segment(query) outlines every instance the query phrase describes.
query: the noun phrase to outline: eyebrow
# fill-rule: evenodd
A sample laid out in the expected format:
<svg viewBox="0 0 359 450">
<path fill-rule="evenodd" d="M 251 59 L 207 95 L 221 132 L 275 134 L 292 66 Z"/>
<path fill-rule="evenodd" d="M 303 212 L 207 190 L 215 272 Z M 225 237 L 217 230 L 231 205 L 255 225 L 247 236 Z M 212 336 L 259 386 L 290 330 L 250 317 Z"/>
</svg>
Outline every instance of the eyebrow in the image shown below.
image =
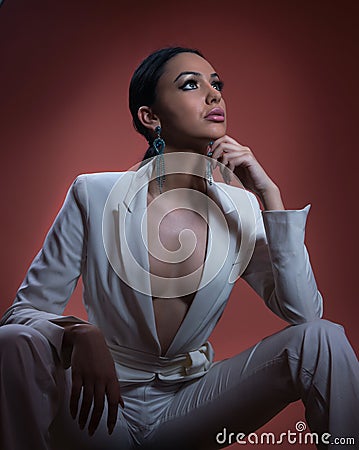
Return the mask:
<svg viewBox="0 0 359 450">
<path fill-rule="evenodd" d="M 181 76 L 186 75 L 193 75 L 203 77 L 203 75 L 201 73 L 192 71 L 183 71 L 177 76 L 173 82 L 175 83 Z M 209 76 L 212 78 L 218 77 L 219 79 L 219 75 L 217 73 L 213 73 Z"/>
</svg>

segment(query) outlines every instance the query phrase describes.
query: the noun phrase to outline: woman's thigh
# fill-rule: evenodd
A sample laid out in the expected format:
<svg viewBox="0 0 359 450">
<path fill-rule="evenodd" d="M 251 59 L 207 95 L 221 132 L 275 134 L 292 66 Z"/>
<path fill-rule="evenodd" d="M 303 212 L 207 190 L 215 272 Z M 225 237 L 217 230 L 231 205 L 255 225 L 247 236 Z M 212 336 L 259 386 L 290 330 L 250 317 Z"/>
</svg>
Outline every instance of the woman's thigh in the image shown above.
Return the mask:
<svg viewBox="0 0 359 450">
<path fill-rule="evenodd" d="M 241 371 L 249 354 L 237 356 L 215 364 L 207 374 L 200 379 L 189 383 L 181 389 L 176 397 L 164 413 L 148 441 L 148 448 L 153 450 L 186 448 L 187 450 L 212 449 L 221 447 L 216 443 L 216 437 L 224 428 L 247 434 L 257 429 L 268 421 L 291 402 L 296 400 L 300 397 L 293 389 L 292 382 L 284 363 L 284 357 L 277 357 L 249 372 L 247 376 L 240 376 Z"/>
<path fill-rule="evenodd" d="M 153 432 L 146 448 L 158 450 L 168 448 L 205 449 L 220 448 L 215 437 L 225 428 L 247 433 L 254 431 L 267 422 L 287 405 L 301 397 L 301 387 L 294 382 L 295 377 L 294 372 L 302 370 L 299 366 L 306 359 L 309 367 L 316 358 L 316 346 L 313 340 L 324 333 L 343 334 L 342 326 L 323 320 L 317 320 L 312 322 L 288 327 L 266 338 L 247 350 L 231 358 L 215 363 L 204 377 L 185 384 L 178 392 L 162 416 L 160 424 Z M 303 343 L 307 339 L 306 351 L 303 356 Z M 308 384 L 312 381 L 308 372 Z M 304 370 L 303 378 L 307 376 Z"/>
</svg>

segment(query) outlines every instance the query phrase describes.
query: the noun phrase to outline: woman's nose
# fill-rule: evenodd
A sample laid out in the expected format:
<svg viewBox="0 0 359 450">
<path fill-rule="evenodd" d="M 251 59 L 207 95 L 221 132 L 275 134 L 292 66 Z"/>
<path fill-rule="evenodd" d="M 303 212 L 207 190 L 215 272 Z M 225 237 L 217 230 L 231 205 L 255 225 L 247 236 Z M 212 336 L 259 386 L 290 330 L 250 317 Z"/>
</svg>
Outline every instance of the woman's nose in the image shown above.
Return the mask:
<svg viewBox="0 0 359 450">
<path fill-rule="evenodd" d="M 220 91 L 212 86 L 211 84 L 210 87 L 209 86 L 208 91 L 206 99 L 206 103 L 208 104 L 215 103 L 219 103 L 222 97 L 222 95 Z"/>
</svg>

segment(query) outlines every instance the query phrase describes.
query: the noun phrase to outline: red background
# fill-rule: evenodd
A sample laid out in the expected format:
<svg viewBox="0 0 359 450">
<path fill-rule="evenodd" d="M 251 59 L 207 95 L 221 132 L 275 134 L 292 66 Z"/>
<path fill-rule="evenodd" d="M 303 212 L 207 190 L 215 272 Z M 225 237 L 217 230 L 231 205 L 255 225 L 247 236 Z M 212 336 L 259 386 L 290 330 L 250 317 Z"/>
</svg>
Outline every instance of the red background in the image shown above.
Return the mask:
<svg viewBox="0 0 359 450">
<path fill-rule="evenodd" d="M 359 10 L 357 1 L 253 1 L 207 0 L 166 2 L 154 0 L 150 2 L 79 0 L 75 1 L 21 0 L 5 0 L 0 9 L 0 135 L 1 161 L 1 284 L 0 314 L 12 303 L 17 288 L 63 200 L 67 188 L 76 175 L 88 172 L 126 170 L 142 158 L 146 142 L 133 130 L 127 104 L 128 83 L 134 69 L 149 52 L 166 45 L 185 45 L 199 48 L 225 80 L 225 95 L 229 117 L 229 134 L 250 147 L 265 169 L 281 188 L 286 207 L 296 209 L 311 203 L 306 240 L 319 287 L 325 299 L 325 318 L 342 323 L 353 346 L 358 349 L 357 264 L 359 222 L 356 202 L 358 197 L 357 151 L 358 105 L 359 98 L 358 77 Z M 238 281 L 228 307 L 213 336 L 217 359 L 232 355 L 286 325 L 271 313 L 243 282 Z M 294 428 L 295 422 L 304 418 L 303 407 L 298 403 L 288 408 L 262 429 L 279 433 Z M 78 288 L 67 309 L 71 313 L 84 316 Z"/>
</svg>

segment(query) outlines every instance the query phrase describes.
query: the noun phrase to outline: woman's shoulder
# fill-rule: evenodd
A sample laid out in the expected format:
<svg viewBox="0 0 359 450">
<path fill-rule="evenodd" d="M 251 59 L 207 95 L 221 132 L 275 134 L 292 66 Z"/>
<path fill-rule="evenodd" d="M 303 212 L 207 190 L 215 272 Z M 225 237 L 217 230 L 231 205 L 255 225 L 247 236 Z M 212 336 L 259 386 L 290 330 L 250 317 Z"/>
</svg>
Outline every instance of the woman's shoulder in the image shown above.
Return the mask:
<svg viewBox="0 0 359 450">
<path fill-rule="evenodd" d="M 122 172 L 106 172 L 84 173 L 77 176 L 73 182 L 70 190 L 72 190 L 76 198 L 82 203 L 86 205 L 90 202 L 99 204 L 104 202 L 115 185 L 122 179 L 127 184 L 126 180 L 130 179 L 133 172 L 127 171 Z M 126 177 L 123 175 L 127 174 Z"/>
<path fill-rule="evenodd" d="M 109 190 L 126 174 L 130 174 L 133 172 L 127 171 L 121 172 L 105 172 L 85 173 L 78 175 L 73 182 L 75 189 L 85 189 L 86 191 L 97 190 Z"/>
<path fill-rule="evenodd" d="M 114 172 L 102 172 L 86 173 L 80 174 L 76 177 L 75 182 L 83 182 L 97 184 L 97 185 L 106 184 L 110 183 L 115 182 L 121 178 L 125 173 L 128 173 L 125 171 L 118 171 Z"/>
</svg>

